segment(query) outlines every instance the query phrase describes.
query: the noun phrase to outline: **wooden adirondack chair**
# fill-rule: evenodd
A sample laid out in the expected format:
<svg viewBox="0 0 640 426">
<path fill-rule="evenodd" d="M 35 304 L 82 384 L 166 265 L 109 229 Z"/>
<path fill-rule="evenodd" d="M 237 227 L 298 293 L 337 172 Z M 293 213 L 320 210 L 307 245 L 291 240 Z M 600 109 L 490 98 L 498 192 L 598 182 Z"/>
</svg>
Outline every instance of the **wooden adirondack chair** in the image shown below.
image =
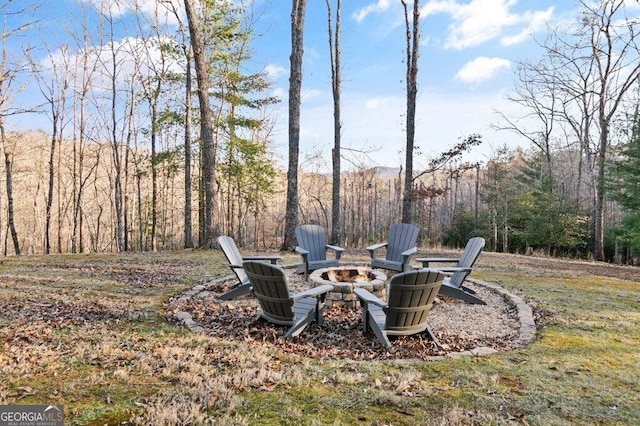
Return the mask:
<svg viewBox="0 0 640 426">
<path fill-rule="evenodd" d="M 341 256 L 345 249 L 341 247 L 327 244 L 326 232 L 322 226 L 308 224 L 296 227 L 295 232 L 297 240 L 297 246 L 294 250 L 302 256 L 302 265 L 299 266 L 296 272 L 305 274 L 305 281 L 308 277 L 308 272 L 318 269 L 338 266 Z M 335 259 L 327 259 L 327 252 L 329 249 L 335 252 Z"/>
<path fill-rule="evenodd" d="M 422 269 L 394 275 L 390 281 L 388 302 L 383 301 L 369 292 L 361 288 L 356 288 L 354 291 L 360 301 L 363 311 L 363 323 L 365 334 L 370 328 L 380 343 L 388 347 L 392 346 L 388 336 L 411 335 L 424 332 L 439 346 L 439 342 L 431 331 L 427 322 L 427 317 L 440 288 L 445 275 L 436 270 Z"/>
<path fill-rule="evenodd" d="M 408 271 L 409 267 L 410 256 L 417 252 L 416 242 L 417 240 L 419 229 L 415 226 L 411 224 L 400 223 L 394 224 L 389 228 L 388 241 L 367 247 L 371 258 L 371 268 L 377 268 L 375 267 L 402 272 Z M 375 256 L 375 251 L 384 247 L 386 248 L 386 254 L 385 258 L 380 258 Z"/>
<path fill-rule="evenodd" d="M 233 239 L 228 236 L 219 236 L 218 243 L 229 263 L 229 266 L 238 279 L 238 283 L 229 291 L 217 297 L 222 300 L 229 300 L 251 292 L 251 286 L 248 277 L 242 266 L 244 260 L 249 260 L 270 261 L 271 264 L 275 264 L 282 258 L 278 256 L 258 256 L 242 257 Z"/>
<path fill-rule="evenodd" d="M 468 303 L 477 304 L 487 304 L 475 295 L 475 291 L 463 286 L 463 282 L 470 273 L 475 262 L 479 256 L 485 245 L 485 240 L 481 237 L 474 237 L 468 241 L 460 258 L 418 258 L 417 261 L 421 262 L 424 268 L 431 267 L 430 263 L 455 263 L 455 267 L 434 267 L 438 270 L 450 274 L 444 281 L 440 289 L 440 294 L 462 300 Z"/>
<path fill-rule="evenodd" d="M 312 288 L 296 294 L 290 294 L 286 277 L 283 270 L 279 266 L 253 261 L 245 261 L 243 264 L 252 286 L 252 292 L 259 302 L 262 310 L 258 317 L 276 324 L 291 326 L 283 338 L 287 339 L 297 336 L 306 326 L 314 321 L 319 324 L 323 323 L 322 311 L 327 293 L 333 289 L 332 285 L 327 284 Z"/>
</svg>

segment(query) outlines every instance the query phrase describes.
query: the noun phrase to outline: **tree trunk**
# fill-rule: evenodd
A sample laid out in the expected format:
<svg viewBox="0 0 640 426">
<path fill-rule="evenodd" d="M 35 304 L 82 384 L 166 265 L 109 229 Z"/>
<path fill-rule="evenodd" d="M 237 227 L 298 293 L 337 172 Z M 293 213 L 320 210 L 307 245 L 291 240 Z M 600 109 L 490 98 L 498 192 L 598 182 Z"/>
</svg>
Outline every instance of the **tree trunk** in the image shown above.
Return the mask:
<svg viewBox="0 0 640 426">
<path fill-rule="evenodd" d="M 595 260 L 602 261 L 605 259 L 604 246 L 605 209 L 605 190 L 606 176 L 605 171 L 607 156 L 607 148 L 609 144 L 608 125 L 609 123 L 601 119 L 600 149 L 598 155 L 598 166 L 596 178 L 596 194 L 594 217 L 594 243 L 593 252 Z"/>
<path fill-rule="evenodd" d="M 204 219 L 202 246 L 210 248 L 214 247 L 217 232 L 214 226 L 215 196 L 215 172 L 216 148 L 214 143 L 213 122 L 209 95 L 210 83 L 204 47 L 201 37 L 199 23 L 193 0 L 184 0 L 185 8 L 188 20 L 192 47 L 195 64 L 200 110 L 200 135 L 202 146 L 202 175 L 204 203 L 203 219 Z"/>
<path fill-rule="evenodd" d="M 50 235 L 51 221 L 51 213 L 53 202 L 55 175 L 55 166 L 54 161 L 55 157 L 57 130 L 57 125 L 58 119 L 56 114 L 54 113 L 52 118 L 53 122 L 53 125 L 50 148 L 48 167 L 48 186 L 46 203 L 45 214 L 45 230 L 44 253 L 49 255 L 51 247 Z"/>
<path fill-rule="evenodd" d="M 11 153 L 7 152 L 4 127 L 0 122 L 0 141 L 4 150 L 5 162 L 6 187 L 7 199 L 7 223 L 12 239 L 14 246 L 14 251 L 17 256 L 21 254 L 19 241 L 15 225 L 14 205 L 12 179 L 12 162 Z"/>
<path fill-rule="evenodd" d="M 410 28 L 406 1 L 402 0 L 405 13 L 406 36 L 407 48 L 407 71 L 406 76 L 407 98 L 407 120 L 405 176 L 402 207 L 402 223 L 412 223 L 413 205 L 412 197 L 413 177 L 413 157 L 415 133 L 415 121 L 417 89 L 418 60 L 419 56 L 419 0 L 414 0 L 412 28 Z"/>
<path fill-rule="evenodd" d="M 138 169 L 140 167 L 136 160 L 135 167 L 136 172 L 135 177 L 136 188 L 137 206 L 137 213 L 138 235 L 138 249 L 142 251 L 144 248 L 144 231 L 143 208 L 142 189 L 141 185 L 142 175 L 142 171 Z"/>
<path fill-rule="evenodd" d="M 287 198 L 286 205 L 284 238 L 282 250 L 292 250 L 295 246 L 295 229 L 298 223 L 298 171 L 300 128 L 300 111 L 302 76 L 303 34 L 306 5 L 306 0 L 292 0 L 291 27 L 291 45 L 289 91 L 289 156 L 287 178 Z"/>
<path fill-rule="evenodd" d="M 194 247 L 192 231 L 192 204 L 191 155 L 191 124 L 192 118 L 191 101 L 192 79 L 191 70 L 192 52 L 190 47 L 185 46 L 184 48 L 187 65 L 186 71 L 185 94 L 185 112 L 184 145 L 185 154 L 184 163 L 185 172 L 184 179 L 185 196 L 184 205 L 184 248 L 190 248 Z"/>
<path fill-rule="evenodd" d="M 151 100 L 152 103 L 151 108 L 151 172 L 152 176 L 151 213 L 151 251 L 156 252 L 157 250 L 157 218 L 158 190 L 157 155 L 157 133 L 158 129 L 157 118 L 157 95 L 160 89 L 160 78 L 158 81 L 156 89 Z"/>
<path fill-rule="evenodd" d="M 332 86 L 334 106 L 334 147 L 332 151 L 333 178 L 332 181 L 332 207 L 331 236 L 330 240 L 332 244 L 339 245 L 342 239 L 341 230 L 340 201 L 341 165 L 341 86 L 340 55 L 340 42 L 341 0 L 337 0 L 336 18 L 335 27 L 335 40 L 332 36 L 332 28 L 331 19 L 332 15 L 330 1 L 326 0 L 328 12 L 328 22 L 329 40 L 331 64 Z"/>
<path fill-rule="evenodd" d="M 112 70 L 111 81 L 111 133 L 112 155 L 115 175 L 113 192 L 116 221 L 115 237 L 116 243 L 116 251 L 121 252 L 126 251 L 124 222 L 122 178 L 121 150 L 120 143 L 117 136 L 117 127 L 119 120 L 117 108 L 117 98 L 118 94 L 117 87 L 117 67 L 119 63 L 117 59 L 115 47 L 112 44 L 111 49 Z M 113 21 L 110 22 L 112 26 L 111 33 L 113 36 Z"/>
</svg>

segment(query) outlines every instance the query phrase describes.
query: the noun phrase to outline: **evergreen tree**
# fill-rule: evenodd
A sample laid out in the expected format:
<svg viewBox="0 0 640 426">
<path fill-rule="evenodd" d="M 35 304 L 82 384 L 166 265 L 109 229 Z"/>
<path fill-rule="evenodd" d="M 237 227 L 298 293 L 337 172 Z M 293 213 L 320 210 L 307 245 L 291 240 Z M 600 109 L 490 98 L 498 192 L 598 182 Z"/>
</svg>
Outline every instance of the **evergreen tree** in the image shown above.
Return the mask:
<svg viewBox="0 0 640 426">
<path fill-rule="evenodd" d="M 626 214 L 621 225 L 617 230 L 618 242 L 636 252 L 640 251 L 640 118 L 638 112 L 636 111 L 628 142 L 620 147 L 619 154 L 616 159 L 612 161 L 612 165 L 609 169 L 609 188 L 611 196 L 622 208 Z"/>
<path fill-rule="evenodd" d="M 210 57 L 210 66 L 214 84 L 212 93 L 217 102 L 217 112 L 215 116 L 216 142 L 220 156 L 217 163 L 220 180 L 221 202 L 226 206 L 220 219 L 221 229 L 225 234 L 234 236 L 239 245 L 245 245 L 245 226 L 248 212 L 257 217 L 269 194 L 273 192 L 272 182 L 275 175 L 275 167 L 267 158 L 271 125 L 264 109 L 279 99 L 263 94 L 272 87 L 265 72 L 246 72 L 245 67 L 252 58 L 251 42 L 253 33 L 247 12 L 243 7 L 224 2 L 219 2 L 217 7 L 206 10 L 205 21 L 209 24 L 206 28 L 217 41 Z"/>
<path fill-rule="evenodd" d="M 578 255 L 588 246 L 588 216 L 577 211 L 570 198 L 563 193 L 562 188 L 553 175 L 546 172 L 546 162 L 543 154 L 537 153 L 526 159 L 526 163 L 521 169 L 519 179 L 526 190 L 522 195 L 529 201 L 522 205 L 528 205 L 525 227 L 526 242 L 530 247 L 543 250 L 549 255 Z"/>
</svg>

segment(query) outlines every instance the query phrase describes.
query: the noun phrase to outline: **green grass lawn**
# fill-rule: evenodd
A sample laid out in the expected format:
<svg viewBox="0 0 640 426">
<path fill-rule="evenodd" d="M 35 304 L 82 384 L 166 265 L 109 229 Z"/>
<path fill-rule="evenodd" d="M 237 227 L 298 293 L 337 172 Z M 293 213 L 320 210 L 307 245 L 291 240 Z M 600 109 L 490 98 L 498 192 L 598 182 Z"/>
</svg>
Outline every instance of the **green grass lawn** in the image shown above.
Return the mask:
<svg viewBox="0 0 640 426">
<path fill-rule="evenodd" d="M 472 276 L 497 284 L 524 298 L 534 309 L 539 326 L 536 340 L 525 348 L 478 358 L 463 358 L 429 362 L 318 360 L 282 353 L 276 349 L 214 339 L 187 331 L 164 318 L 163 303 L 170 297 L 202 281 L 230 274 L 221 252 L 196 250 L 157 254 L 32 256 L 3 258 L 0 267 L 0 404 L 63 404 L 68 425 L 141 424 L 226 424 L 294 425 L 538 424 L 640 424 L 640 284 L 632 278 L 618 278 L 603 264 L 601 274 L 562 261 L 545 260 L 542 268 L 526 264 L 522 257 L 483 253 Z M 295 263 L 298 258 L 287 254 L 284 263 Z"/>
</svg>

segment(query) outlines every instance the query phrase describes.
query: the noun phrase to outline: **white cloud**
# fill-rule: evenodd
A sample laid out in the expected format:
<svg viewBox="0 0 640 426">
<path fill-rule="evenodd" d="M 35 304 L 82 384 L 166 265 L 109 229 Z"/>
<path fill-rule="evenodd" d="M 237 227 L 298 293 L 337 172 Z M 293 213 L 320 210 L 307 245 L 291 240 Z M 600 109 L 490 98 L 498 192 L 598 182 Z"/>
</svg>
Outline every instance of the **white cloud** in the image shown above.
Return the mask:
<svg viewBox="0 0 640 426">
<path fill-rule="evenodd" d="M 458 5 L 455 0 L 431 0 L 421 8 L 420 13 L 421 17 L 425 18 L 423 17 L 440 13 L 452 13 L 461 7 L 461 5 Z"/>
<path fill-rule="evenodd" d="M 275 80 L 276 79 L 281 76 L 284 75 L 288 74 L 289 71 L 285 68 L 274 64 L 267 64 L 264 69 L 264 70 L 267 74 L 268 77 Z"/>
<path fill-rule="evenodd" d="M 373 13 L 378 13 L 388 11 L 391 7 L 391 0 L 378 0 L 377 3 L 371 4 L 356 10 L 353 14 L 353 18 L 358 22 L 362 22 L 367 16 Z"/>
<path fill-rule="evenodd" d="M 463 66 L 456 75 L 454 79 L 467 83 L 479 83 L 491 79 L 496 73 L 502 69 L 509 69 L 511 65 L 509 60 L 502 58 L 477 57 Z"/>
<path fill-rule="evenodd" d="M 536 32 L 544 28 L 547 23 L 551 20 L 554 10 L 553 6 L 544 11 L 527 12 L 522 16 L 522 20 L 529 23 L 527 27 L 523 29 L 517 34 L 504 36 L 500 39 L 503 46 L 508 46 L 518 44 L 522 42 Z"/>
<path fill-rule="evenodd" d="M 463 3 L 453 0 L 432 0 L 421 9 L 421 17 L 425 17 L 441 13 L 450 14 L 452 21 L 448 28 L 448 36 L 444 47 L 460 50 L 479 45 L 487 41 L 500 37 L 503 45 L 507 45 L 522 41 L 532 32 L 541 27 L 551 18 L 554 8 L 550 7 L 544 11 L 528 11 L 522 14 L 512 13 L 511 8 L 516 5 L 517 0 L 473 0 Z M 502 35 L 511 28 L 517 29 L 516 35 Z M 524 25 L 524 29 L 519 28 Z"/>
<path fill-rule="evenodd" d="M 90 4 L 101 13 L 105 13 L 117 17 L 125 15 L 128 13 L 142 13 L 143 15 L 157 19 L 163 24 L 178 25 L 178 20 L 171 9 L 175 9 L 180 15 L 185 15 L 182 0 L 172 0 L 161 2 L 154 0 L 81 0 L 82 2 Z M 181 16 L 183 22 L 187 17 Z"/>
<path fill-rule="evenodd" d="M 40 60 L 40 65 L 44 72 L 50 73 L 64 69 L 71 75 L 82 75 L 84 66 L 94 70 L 90 77 L 90 89 L 97 93 L 111 90 L 113 61 L 113 57 L 115 53 L 117 66 L 116 82 L 120 88 L 134 84 L 141 75 L 153 75 L 154 71 L 161 72 L 171 71 L 178 73 L 183 72 L 183 67 L 180 63 L 168 58 L 164 52 L 157 46 L 157 40 L 146 40 L 138 38 L 128 37 L 118 41 L 114 41 L 108 44 L 90 47 L 84 50 L 72 51 L 64 47 L 49 54 Z M 171 39 L 161 39 L 169 43 Z M 164 69 L 158 69 L 161 65 Z"/>
<path fill-rule="evenodd" d="M 430 0 L 420 9 L 420 15 L 423 19 L 433 15 L 442 14 L 449 15 L 451 19 L 448 29 L 444 47 L 459 50 L 477 46 L 490 40 L 499 39 L 502 46 L 514 45 L 523 41 L 532 34 L 543 27 L 552 17 L 555 7 L 551 6 L 544 10 L 528 10 L 517 14 L 513 10 L 519 0 Z M 400 2 L 391 0 L 379 0 L 356 10 L 353 14 L 354 21 L 361 22 L 371 15 L 400 10 Z M 390 26 L 396 28 L 402 21 L 398 21 Z"/>
</svg>

